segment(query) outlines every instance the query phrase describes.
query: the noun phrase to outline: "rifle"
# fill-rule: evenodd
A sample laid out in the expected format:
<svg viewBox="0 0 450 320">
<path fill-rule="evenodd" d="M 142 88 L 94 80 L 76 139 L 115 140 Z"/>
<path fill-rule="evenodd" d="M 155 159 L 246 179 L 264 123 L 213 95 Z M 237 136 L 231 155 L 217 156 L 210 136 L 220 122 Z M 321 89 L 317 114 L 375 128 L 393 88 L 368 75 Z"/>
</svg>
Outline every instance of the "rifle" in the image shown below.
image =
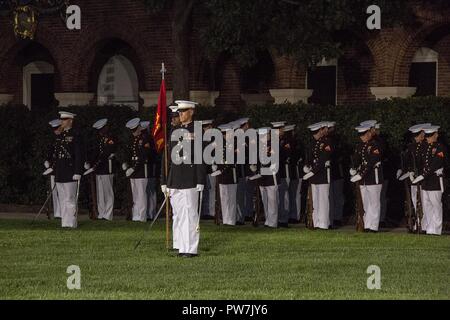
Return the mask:
<svg viewBox="0 0 450 320">
<path fill-rule="evenodd" d="M 355 183 L 355 205 L 356 225 L 356 231 L 359 232 L 363 232 L 364 230 L 364 210 L 361 191 L 360 186 L 361 185 L 359 181 Z M 354 167 L 354 159 L 352 155 L 351 157 L 351 165 L 353 169 Z"/>
<path fill-rule="evenodd" d="M 407 224 L 409 232 L 412 232 L 414 223 L 412 201 L 411 189 L 407 181 L 407 179 L 404 180 L 405 194 L 405 215 L 407 219 Z M 401 161 L 401 169 L 404 170 L 404 153 L 400 153 Z"/>
<path fill-rule="evenodd" d="M 313 212 L 314 208 L 313 207 L 312 190 L 312 186 L 311 182 L 308 181 L 308 189 L 306 203 L 306 227 L 311 230 L 315 229 L 314 228 L 313 216 Z M 306 153 L 306 163 L 309 164 L 309 155 L 310 154 Z"/>
<path fill-rule="evenodd" d="M 421 231 L 421 223 L 423 216 L 423 210 L 421 198 L 421 188 L 420 184 L 417 184 L 416 200 L 415 221 L 416 231 L 419 235 Z M 413 155 L 413 165 L 414 175 L 417 177 L 419 175 L 418 170 L 416 163 L 416 158 L 414 152 Z"/>
</svg>

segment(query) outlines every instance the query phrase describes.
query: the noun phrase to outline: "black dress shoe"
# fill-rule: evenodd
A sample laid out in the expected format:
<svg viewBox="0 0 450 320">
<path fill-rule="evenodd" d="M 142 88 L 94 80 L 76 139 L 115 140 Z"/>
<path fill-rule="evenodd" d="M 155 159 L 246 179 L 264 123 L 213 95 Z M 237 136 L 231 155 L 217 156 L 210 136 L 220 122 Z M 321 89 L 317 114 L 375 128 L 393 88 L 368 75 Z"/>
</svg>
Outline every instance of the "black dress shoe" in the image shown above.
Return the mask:
<svg viewBox="0 0 450 320">
<path fill-rule="evenodd" d="M 236 222 L 237 227 L 238 226 L 245 225 L 245 223 L 243 222 Z"/>
<path fill-rule="evenodd" d="M 178 256 L 184 258 L 191 258 L 199 256 L 197 254 L 183 253 L 179 253 Z"/>
<path fill-rule="evenodd" d="M 289 228 L 288 223 L 278 223 L 278 226 L 281 228 Z"/>
</svg>

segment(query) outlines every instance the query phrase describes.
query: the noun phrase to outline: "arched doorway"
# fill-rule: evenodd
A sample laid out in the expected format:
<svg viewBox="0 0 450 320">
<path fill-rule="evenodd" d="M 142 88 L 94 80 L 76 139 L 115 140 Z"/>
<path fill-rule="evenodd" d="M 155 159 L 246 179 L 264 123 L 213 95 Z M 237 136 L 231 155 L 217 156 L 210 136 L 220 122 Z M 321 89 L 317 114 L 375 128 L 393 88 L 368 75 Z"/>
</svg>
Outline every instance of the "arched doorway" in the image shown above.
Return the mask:
<svg viewBox="0 0 450 320">
<path fill-rule="evenodd" d="M 429 48 L 421 47 L 416 52 L 411 64 L 409 78 L 409 87 L 417 87 L 416 91 L 415 96 L 437 96 L 438 70 L 438 60 L 439 56 L 437 52 Z"/>
<path fill-rule="evenodd" d="M 98 105 L 128 105 L 137 110 L 139 105 L 139 86 L 137 73 L 131 61 L 122 55 L 115 55 L 109 59 L 103 67 L 98 78 L 97 97 Z"/>
<path fill-rule="evenodd" d="M 93 58 L 90 64 L 89 81 L 88 87 L 91 92 L 96 92 L 97 98 L 98 105 L 127 105 L 137 110 L 139 107 L 139 90 L 143 88 L 143 82 L 144 76 L 141 62 L 137 55 L 136 51 L 126 42 L 117 38 L 105 39 L 99 42 L 92 48 Z"/>
<path fill-rule="evenodd" d="M 54 66 L 44 61 L 34 61 L 23 67 L 23 104 L 29 108 L 34 110 L 38 109 L 40 110 L 49 109 L 52 105 L 54 101 Z"/>
<path fill-rule="evenodd" d="M 55 94 L 55 72 L 54 61 L 48 50 L 40 44 L 36 42 L 31 42 L 21 49 L 16 55 L 13 68 L 22 73 L 22 103 L 30 109 L 34 111 L 45 112 L 51 109 L 55 103 L 54 92 Z"/>
<path fill-rule="evenodd" d="M 328 60 L 324 58 L 318 63 L 314 66 L 308 69 L 307 76 L 307 88 L 314 91 L 313 93 L 307 102 L 319 105 L 337 105 L 338 63 L 337 59 L 330 59 Z"/>
</svg>

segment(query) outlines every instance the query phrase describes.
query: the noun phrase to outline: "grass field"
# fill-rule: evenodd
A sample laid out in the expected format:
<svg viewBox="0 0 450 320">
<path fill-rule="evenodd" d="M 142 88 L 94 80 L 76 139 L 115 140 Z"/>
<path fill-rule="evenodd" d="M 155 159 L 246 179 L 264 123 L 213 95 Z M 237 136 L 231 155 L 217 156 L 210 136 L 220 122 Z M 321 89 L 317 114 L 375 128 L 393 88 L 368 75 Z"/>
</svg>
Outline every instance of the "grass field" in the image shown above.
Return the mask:
<svg viewBox="0 0 450 320">
<path fill-rule="evenodd" d="M 359 234 L 348 228 L 330 231 L 310 231 L 298 226 L 287 229 L 269 230 L 264 228 L 215 226 L 210 221 L 202 222 L 200 256 L 193 259 L 181 259 L 165 250 L 164 221 L 157 223 L 137 250 L 132 249 L 147 225 L 122 221 L 80 221 L 78 230 L 62 230 L 57 220 L 49 221 L 39 220 L 31 227 L 30 220 L 18 219 L 0 219 L 0 298 L 5 299 L 259 299 L 450 299 L 450 237 L 419 236 L 396 232 L 384 232 L 376 234 Z M 68 290 L 66 286 L 67 277 L 66 268 L 70 265 L 78 265 L 81 269 L 81 290 Z M 369 265 L 376 265 L 381 268 L 382 290 L 368 290 L 366 284 L 368 276 L 366 272 Z"/>
</svg>

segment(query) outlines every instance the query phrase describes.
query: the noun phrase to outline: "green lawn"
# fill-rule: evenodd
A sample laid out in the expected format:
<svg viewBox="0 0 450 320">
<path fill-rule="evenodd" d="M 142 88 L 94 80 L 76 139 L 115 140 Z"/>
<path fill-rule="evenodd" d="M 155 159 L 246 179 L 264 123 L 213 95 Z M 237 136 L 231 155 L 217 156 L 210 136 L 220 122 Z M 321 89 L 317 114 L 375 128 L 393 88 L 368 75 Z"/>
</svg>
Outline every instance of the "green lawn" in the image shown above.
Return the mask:
<svg viewBox="0 0 450 320">
<path fill-rule="evenodd" d="M 386 232 L 375 234 L 359 234 L 349 229 L 333 231 L 309 231 L 301 227 L 273 230 L 263 228 L 214 226 L 211 222 L 202 222 L 200 256 L 193 259 L 180 259 L 165 250 L 164 221 L 156 224 L 138 250 L 132 250 L 146 225 L 123 221 L 80 221 L 78 230 L 62 230 L 56 220 L 51 221 L 39 220 L 31 227 L 30 220 L 14 219 L 0 219 L 0 298 L 5 299 L 247 299 L 450 299 L 450 237 L 419 236 L 395 232 Z M 66 285 L 66 268 L 70 265 L 78 265 L 81 269 L 81 290 L 67 290 Z M 382 290 L 368 290 L 366 286 L 367 277 L 366 270 L 369 265 L 377 265 L 381 268 Z"/>
</svg>

